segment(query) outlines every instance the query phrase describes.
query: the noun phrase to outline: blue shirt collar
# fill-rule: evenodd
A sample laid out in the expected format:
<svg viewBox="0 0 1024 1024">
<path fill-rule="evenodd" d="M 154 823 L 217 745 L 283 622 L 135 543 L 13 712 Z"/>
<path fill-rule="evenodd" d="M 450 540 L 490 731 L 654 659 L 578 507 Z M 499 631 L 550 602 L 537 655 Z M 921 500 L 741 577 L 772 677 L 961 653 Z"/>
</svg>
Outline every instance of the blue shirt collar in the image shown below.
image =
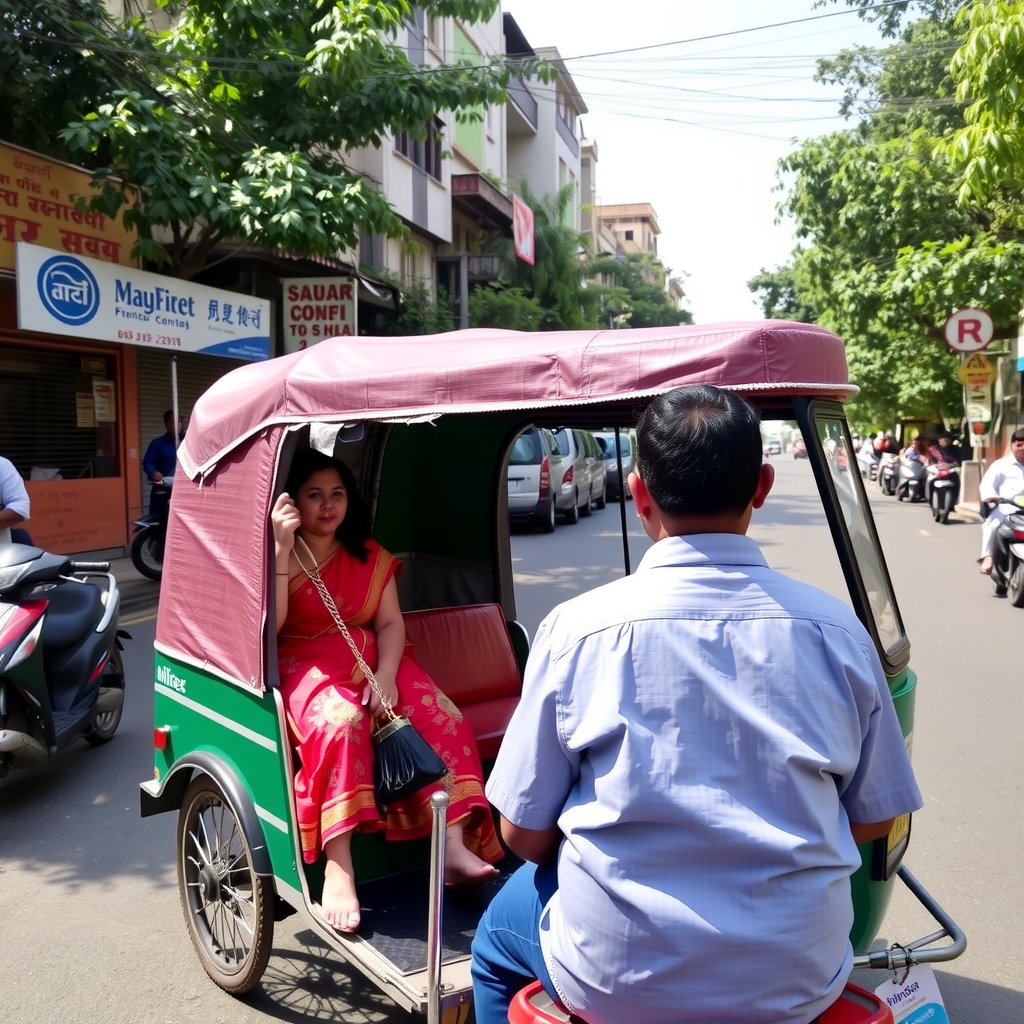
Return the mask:
<svg viewBox="0 0 1024 1024">
<path fill-rule="evenodd" d="M 729 533 L 706 533 L 665 538 L 652 545 L 645 554 L 639 564 L 637 571 L 663 567 L 687 565 L 749 565 L 767 567 L 767 563 L 757 544 L 748 537 Z"/>
</svg>

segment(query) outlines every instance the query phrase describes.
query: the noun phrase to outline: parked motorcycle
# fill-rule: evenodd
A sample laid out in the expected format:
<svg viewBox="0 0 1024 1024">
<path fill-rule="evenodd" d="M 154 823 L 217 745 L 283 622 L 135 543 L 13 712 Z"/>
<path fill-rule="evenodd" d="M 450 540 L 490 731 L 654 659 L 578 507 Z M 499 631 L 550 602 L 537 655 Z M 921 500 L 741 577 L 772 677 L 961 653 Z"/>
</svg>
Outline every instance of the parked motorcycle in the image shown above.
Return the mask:
<svg viewBox="0 0 1024 1024">
<path fill-rule="evenodd" d="M 0 778 L 12 768 L 24 768 L 42 761 L 81 738 L 96 746 L 112 739 L 122 716 L 124 681 L 121 640 L 130 636 L 118 628 L 119 592 L 108 563 L 74 562 L 62 555 L 52 554 L 34 546 L 12 544 L 0 546 Z M 91 582 L 90 578 L 104 577 L 102 586 Z"/>
<path fill-rule="evenodd" d="M 926 488 L 927 496 L 934 520 L 938 523 L 947 525 L 950 513 L 958 502 L 960 493 L 960 483 L 959 468 L 953 465 L 934 464 L 927 466 L 927 483 Z"/>
<path fill-rule="evenodd" d="M 880 456 L 875 450 L 869 438 L 860 447 L 856 456 L 861 475 L 871 481 L 875 481 L 879 470 Z"/>
<path fill-rule="evenodd" d="M 996 531 L 993 555 L 993 566 L 991 576 L 995 597 L 1008 596 L 1014 607 L 1024 607 L 1024 495 L 1011 499 L 1002 500 L 998 505 L 1007 516 Z"/>
<path fill-rule="evenodd" d="M 878 480 L 880 488 L 883 494 L 890 496 L 895 495 L 899 472 L 899 456 L 892 452 L 884 452 L 880 458 L 878 473 Z"/>
<path fill-rule="evenodd" d="M 147 578 L 159 582 L 162 577 L 162 567 L 165 547 L 170 495 L 173 487 L 173 477 L 167 476 L 159 483 L 153 483 L 153 490 L 156 501 L 151 500 L 150 513 L 133 522 L 135 534 L 131 547 L 131 560 L 138 571 Z"/>
<path fill-rule="evenodd" d="M 925 499 L 925 487 L 927 476 L 926 463 L 901 456 L 899 460 L 899 470 L 895 493 L 897 499 L 901 501 L 920 502 Z"/>
</svg>

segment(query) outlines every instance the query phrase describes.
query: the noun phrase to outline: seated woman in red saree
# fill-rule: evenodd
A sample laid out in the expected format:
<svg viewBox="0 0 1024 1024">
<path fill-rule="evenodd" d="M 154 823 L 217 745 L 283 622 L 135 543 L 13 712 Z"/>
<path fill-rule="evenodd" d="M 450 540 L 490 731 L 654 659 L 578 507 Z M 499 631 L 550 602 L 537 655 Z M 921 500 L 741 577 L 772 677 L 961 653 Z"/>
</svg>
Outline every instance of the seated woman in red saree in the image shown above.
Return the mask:
<svg viewBox="0 0 1024 1024">
<path fill-rule="evenodd" d="M 352 832 L 386 830 L 387 839 L 414 839 L 430 834 L 430 793 L 444 787 L 450 796 L 446 833 L 446 882 L 453 884 L 483 882 L 497 875 L 492 863 L 502 855 L 482 785 L 482 771 L 473 733 L 459 711 L 409 655 L 394 577 L 401 564 L 369 536 L 369 517 L 347 465 L 311 449 L 297 453 L 285 489 L 271 512 L 275 541 L 276 603 L 281 687 L 301 764 L 294 780 L 303 858 L 312 864 L 322 848 L 327 860 L 322 906 L 325 921 L 342 932 L 355 932 L 360 921 L 350 848 Z M 374 800 L 371 722 L 385 710 L 305 570 L 313 560 L 360 652 L 396 713 L 407 717 L 448 766 L 448 774 L 437 783 L 390 805 L 383 821 Z"/>
</svg>

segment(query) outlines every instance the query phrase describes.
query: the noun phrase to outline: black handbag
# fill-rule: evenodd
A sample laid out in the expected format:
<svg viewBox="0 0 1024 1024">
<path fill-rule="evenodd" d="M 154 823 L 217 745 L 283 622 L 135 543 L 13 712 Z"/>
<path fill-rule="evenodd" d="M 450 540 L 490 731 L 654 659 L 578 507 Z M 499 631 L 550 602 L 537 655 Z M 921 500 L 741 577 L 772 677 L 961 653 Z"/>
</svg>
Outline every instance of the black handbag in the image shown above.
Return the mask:
<svg viewBox="0 0 1024 1024">
<path fill-rule="evenodd" d="M 448 772 L 447 765 L 415 729 L 408 718 L 396 715 L 391 704 L 380 689 L 374 676 L 354 641 L 319 573 L 315 558 L 303 541 L 303 546 L 313 563 L 312 570 L 306 568 L 295 551 L 296 559 L 308 578 L 313 582 L 339 630 L 347 641 L 359 666 L 383 706 L 385 721 L 372 732 L 375 747 L 374 766 L 374 794 L 377 805 L 383 812 L 391 802 L 404 798 L 445 776 Z"/>
<path fill-rule="evenodd" d="M 401 800 L 445 776 L 448 771 L 447 765 L 414 728 L 408 718 L 396 715 L 388 708 L 391 718 L 373 732 L 375 747 L 374 770 L 374 795 L 379 807 L 386 808 L 392 801 Z"/>
</svg>

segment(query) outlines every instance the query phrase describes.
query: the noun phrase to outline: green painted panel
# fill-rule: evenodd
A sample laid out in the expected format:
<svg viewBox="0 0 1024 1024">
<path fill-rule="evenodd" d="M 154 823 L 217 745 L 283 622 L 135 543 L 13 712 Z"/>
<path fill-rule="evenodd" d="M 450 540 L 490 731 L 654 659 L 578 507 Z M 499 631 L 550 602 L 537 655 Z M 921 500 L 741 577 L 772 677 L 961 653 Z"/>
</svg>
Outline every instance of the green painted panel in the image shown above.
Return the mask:
<svg viewBox="0 0 1024 1024">
<path fill-rule="evenodd" d="M 291 804 L 284 758 L 292 753 L 281 749 L 276 705 L 271 693 L 258 694 L 227 683 L 206 672 L 157 652 L 154 703 L 155 727 L 169 726 L 167 750 L 155 750 L 156 779 L 162 780 L 177 760 L 196 751 L 207 752 L 231 768 L 246 787 L 258 811 L 275 874 L 291 885 L 299 887 L 291 819 Z"/>
<path fill-rule="evenodd" d="M 485 112 L 482 105 L 462 106 L 456 113 L 455 142 L 459 147 L 481 170 L 484 166 L 484 129 L 483 116 Z M 460 26 L 456 22 L 453 34 L 454 53 L 456 61 L 467 61 L 477 66 L 482 62 L 482 55 Z M 474 115 L 472 120 L 460 119 L 468 113 Z"/>
<path fill-rule="evenodd" d="M 896 880 L 895 875 L 887 881 L 877 881 L 870 878 L 873 843 L 861 845 L 862 866 L 851 879 L 851 886 L 856 920 L 850 935 L 855 952 L 865 952 L 879 932 L 891 899 Z M 890 691 L 905 740 L 909 740 L 913 732 L 917 677 L 913 671 L 907 669 L 888 680 Z"/>
<path fill-rule="evenodd" d="M 498 488 L 506 486 L 505 479 L 500 479 L 499 452 L 514 423 L 513 416 L 506 414 L 444 415 L 433 424 L 397 425 L 389 433 L 380 478 L 374 536 L 390 551 L 413 551 L 423 554 L 488 563 L 493 559 Z"/>
</svg>

